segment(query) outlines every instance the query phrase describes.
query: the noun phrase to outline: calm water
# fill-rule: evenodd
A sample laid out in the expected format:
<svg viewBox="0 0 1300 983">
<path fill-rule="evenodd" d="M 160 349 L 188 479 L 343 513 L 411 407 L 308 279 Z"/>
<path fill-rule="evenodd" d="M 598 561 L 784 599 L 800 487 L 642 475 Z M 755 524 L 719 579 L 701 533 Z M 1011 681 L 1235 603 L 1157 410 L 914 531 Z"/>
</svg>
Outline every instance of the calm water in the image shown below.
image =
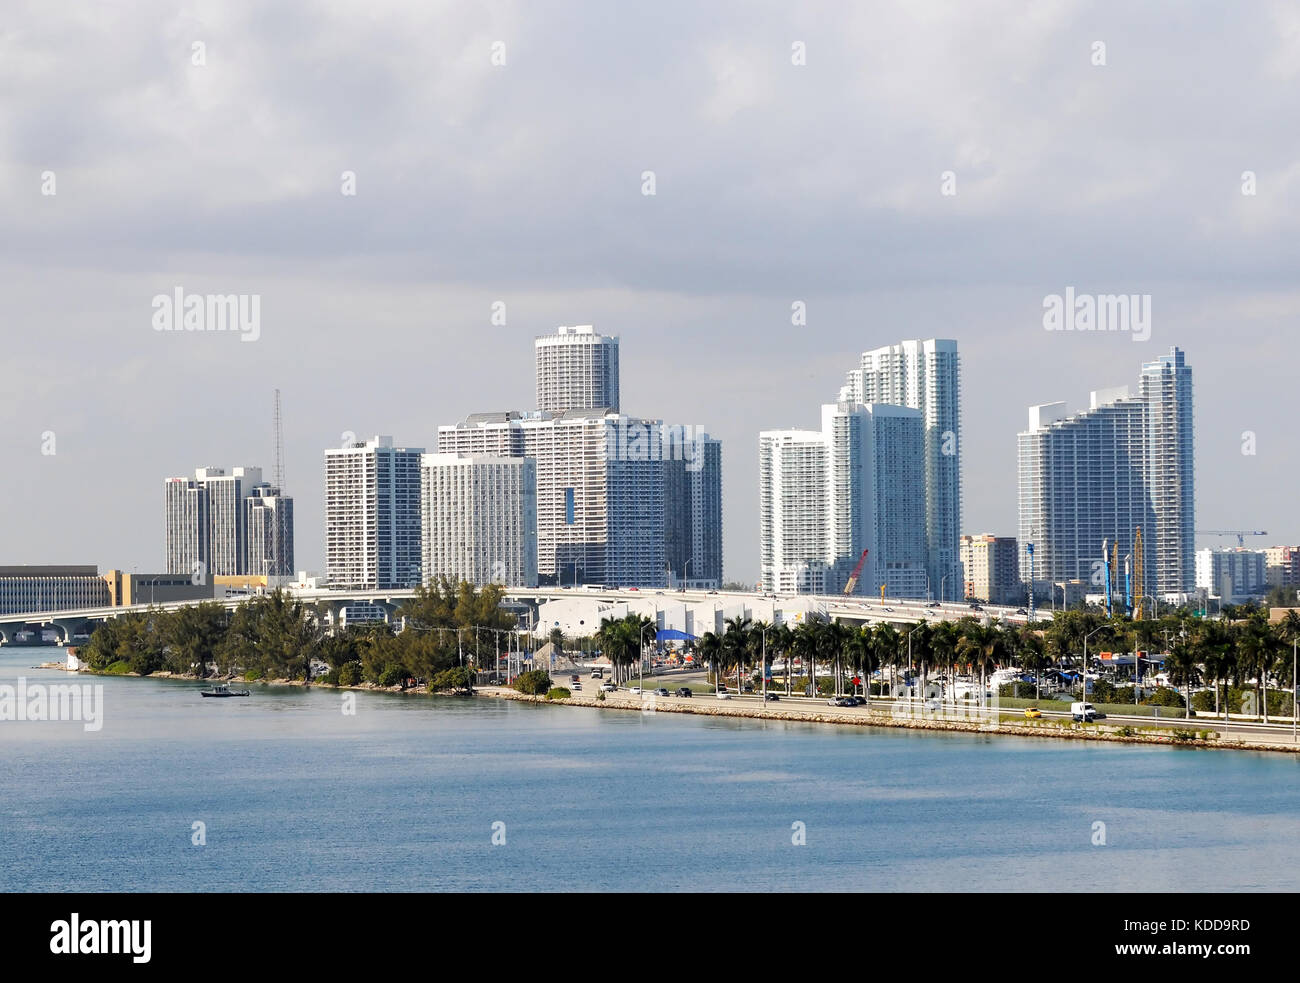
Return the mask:
<svg viewBox="0 0 1300 983">
<path fill-rule="evenodd" d="M 1290 757 L 1097 745 L 531 706 L 501 701 L 358 694 L 356 716 L 343 716 L 338 692 L 254 687 L 250 699 L 199 699 L 196 684 L 134 679 L 94 679 L 28 669 L 62 650 L 0 648 L 0 681 L 102 682 L 106 706 L 103 730 L 91 734 L 75 723 L 0 722 L 0 891 L 551 890 L 1054 890 L 1300 890 L 1300 763 Z M 206 823 L 207 845 L 191 845 L 193 822 Z M 1094 822 L 1106 823 L 1106 846 L 1092 846 Z M 791 845 L 795 822 L 806 824 L 806 846 Z M 505 823 L 505 846 L 491 845 L 495 822 Z"/>
</svg>

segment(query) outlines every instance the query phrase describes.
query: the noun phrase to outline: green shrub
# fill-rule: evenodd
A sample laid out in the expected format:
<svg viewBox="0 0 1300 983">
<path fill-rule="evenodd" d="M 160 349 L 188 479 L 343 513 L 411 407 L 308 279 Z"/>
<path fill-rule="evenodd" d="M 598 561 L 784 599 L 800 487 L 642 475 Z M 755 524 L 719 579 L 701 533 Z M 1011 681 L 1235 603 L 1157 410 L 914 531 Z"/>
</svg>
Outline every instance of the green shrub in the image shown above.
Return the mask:
<svg viewBox="0 0 1300 983">
<path fill-rule="evenodd" d="M 1141 701 L 1144 705 L 1153 706 L 1185 708 L 1185 698 L 1173 689 L 1168 687 L 1162 687 Z"/>
<path fill-rule="evenodd" d="M 1180 742 L 1186 742 L 1198 739 L 1198 732 L 1180 728 L 1174 730 L 1172 734 L 1172 740 Z"/>
<path fill-rule="evenodd" d="M 119 659 L 113 662 L 103 669 L 103 673 L 109 675 L 125 675 L 132 671 L 128 661 Z"/>
<path fill-rule="evenodd" d="M 572 695 L 570 690 L 564 687 L 555 687 L 548 690 L 546 697 L 547 700 L 568 699 Z"/>
<path fill-rule="evenodd" d="M 1117 734 L 1124 737 L 1129 737 L 1133 736 L 1135 732 L 1133 727 L 1129 726 L 1123 726 L 1118 729 Z"/>
<path fill-rule="evenodd" d="M 530 670 L 519 675 L 515 680 L 513 686 L 517 691 L 526 695 L 544 695 L 550 690 L 552 681 L 548 673 L 544 670 Z"/>
<path fill-rule="evenodd" d="M 362 667 L 360 661 L 351 661 L 340 667 L 338 671 L 338 683 L 342 686 L 356 686 L 362 681 Z"/>
<path fill-rule="evenodd" d="M 259 669 L 249 669 L 244 672 L 243 676 L 246 681 L 254 681 L 261 680 L 264 676 L 263 670 Z"/>
<path fill-rule="evenodd" d="M 601 702 L 605 701 L 606 695 L 604 691 L 597 691 L 596 700 Z"/>
<path fill-rule="evenodd" d="M 404 667 L 395 663 L 387 663 L 379 674 L 377 681 L 380 686 L 385 687 L 391 687 L 399 684 L 407 677 L 408 673 Z"/>
<path fill-rule="evenodd" d="M 339 681 L 340 670 L 335 668 L 317 677 L 315 681 L 324 684 L 337 685 Z"/>
</svg>

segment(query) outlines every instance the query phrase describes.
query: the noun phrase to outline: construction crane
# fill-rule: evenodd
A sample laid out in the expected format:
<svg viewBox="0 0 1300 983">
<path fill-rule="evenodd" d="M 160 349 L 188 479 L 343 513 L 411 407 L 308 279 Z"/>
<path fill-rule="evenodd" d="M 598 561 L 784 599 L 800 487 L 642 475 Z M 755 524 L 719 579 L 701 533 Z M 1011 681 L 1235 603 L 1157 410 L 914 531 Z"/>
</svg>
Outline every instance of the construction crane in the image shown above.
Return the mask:
<svg viewBox="0 0 1300 983">
<path fill-rule="evenodd" d="M 843 591 L 844 596 L 849 596 L 853 594 L 866 561 L 869 550 L 864 548 L 860 558 L 850 576 Z"/>
<path fill-rule="evenodd" d="M 1244 538 L 1247 536 L 1265 536 L 1269 535 L 1267 531 L 1243 530 L 1197 530 L 1196 535 L 1215 536 L 1236 536 L 1238 540 L 1238 544 L 1239 548 L 1244 548 Z"/>
</svg>

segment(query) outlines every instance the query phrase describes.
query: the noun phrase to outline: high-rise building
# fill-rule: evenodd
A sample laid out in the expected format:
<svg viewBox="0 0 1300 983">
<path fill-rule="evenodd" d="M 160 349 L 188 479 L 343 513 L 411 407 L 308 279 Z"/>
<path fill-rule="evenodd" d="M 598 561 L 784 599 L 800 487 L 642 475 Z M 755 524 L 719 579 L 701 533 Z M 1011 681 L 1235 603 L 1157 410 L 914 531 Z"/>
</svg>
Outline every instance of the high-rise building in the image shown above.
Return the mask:
<svg viewBox="0 0 1300 983">
<path fill-rule="evenodd" d="M 350 589 L 393 589 L 419 585 L 422 575 L 420 458 L 425 449 L 395 447 L 390 436 L 376 436 L 367 441 L 325 450 L 326 492 L 326 560 L 329 582 Z"/>
<path fill-rule="evenodd" d="M 934 592 L 943 580 L 954 587 L 962 582 L 959 554 L 961 527 L 961 454 L 960 361 L 957 344 L 953 339 L 908 340 L 862 353 L 859 366 L 849 372 L 837 400 L 852 404 L 891 404 L 921 411 L 924 435 L 924 503 L 927 573 Z"/>
<path fill-rule="evenodd" d="M 1269 587 L 1266 571 L 1266 554 L 1264 550 L 1234 549 L 1203 549 L 1195 552 L 1196 587 L 1212 595 L 1220 597 L 1223 603 L 1236 603 L 1245 598 L 1256 597 L 1267 592 Z"/>
<path fill-rule="evenodd" d="M 480 586 L 491 583 L 521 586 L 537 586 L 537 558 L 536 465 L 532 459 L 521 457 L 492 457 L 457 454 L 425 453 L 421 459 L 421 492 L 423 579 L 426 585 L 444 577 L 456 582 L 465 581 Z"/>
<path fill-rule="evenodd" d="M 533 459 L 536 465 L 538 577 L 558 583 L 597 583 L 627 586 L 665 586 L 664 509 L 665 493 L 660 423 L 598 409 L 555 412 L 474 414 L 460 424 L 439 427 L 439 453 L 518 455 Z"/>
<path fill-rule="evenodd" d="M 1195 587 L 1192 559 L 1194 498 L 1192 484 L 1191 379 L 1181 351 L 1175 348 L 1170 355 L 1144 365 L 1138 395 L 1123 387 L 1093 392 L 1089 409 L 1070 416 L 1061 402 L 1030 407 L 1028 429 L 1018 434 L 1019 535 L 1021 580 L 1029 583 L 1031 562 L 1026 544 L 1035 545 L 1032 566 L 1036 592 L 1045 589 L 1047 583 L 1079 580 L 1096 590 L 1105 589 L 1108 574 L 1113 592 L 1123 589 L 1125 570 L 1144 595 L 1190 592 Z M 1139 561 L 1135 549 L 1139 527 L 1142 535 L 1141 584 L 1136 583 Z"/>
<path fill-rule="evenodd" d="M 1192 589 L 1195 580 L 1194 541 L 1194 450 L 1192 374 L 1182 351 L 1175 347 L 1169 353 L 1142 365 L 1138 395 L 1147 408 L 1147 470 L 1151 501 L 1155 516 L 1154 584 L 1158 592 L 1179 592 Z"/>
<path fill-rule="evenodd" d="M 247 513 L 246 519 L 248 550 L 246 573 L 253 576 L 292 577 L 295 572 L 293 499 L 268 483 L 262 483 L 252 487 L 250 496 L 246 499 Z"/>
<path fill-rule="evenodd" d="M 768 590 L 827 593 L 843 590 L 865 549 L 868 559 L 859 577 L 854 593 L 875 594 L 883 587 L 889 596 L 920 597 L 927 593 L 923 417 L 919 410 L 886 404 L 858 405 L 845 402 L 823 406 L 821 431 L 767 431 L 760 434 L 760 520 L 762 583 Z"/>
<path fill-rule="evenodd" d="M 555 334 L 537 337 L 535 342 L 536 378 L 536 402 L 539 411 L 557 413 L 573 410 L 609 409 L 617 413 L 620 409 L 619 388 L 619 342 L 618 337 L 598 335 L 591 324 L 571 327 L 561 326 Z"/>
<path fill-rule="evenodd" d="M 826 594 L 832 587 L 831 569 L 826 559 L 828 552 L 828 445 L 821 431 L 795 430 L 774 430 L 760 432 L 760 553 L 761 585 L 767 591 Z"/>
<path fill-rule="evenodd" d="M 963 596 L 967 599 L 1007 605 L 1023 603 L 1026 590 L 1020 579 L 1018 545 L 1015 537 L 1002 537 L 986 535 L 964 535 L 961 540 L 961 560 L 965 577 L 965 588 Z M 958 595 L 944 593 L 950 598 Z"/>
<path fill-rule="evenodd" d="M 666 563 L 672 583 L 694 587 L 717 588 L 721 586 L 722 576 L 721 442 L 705 434 L 678 426 L 664 427 L 661 443 L 665 492 L 665 547 Z"/>
<path fill-rule="evenodd" d="M 203 577 L 261 573 L 249 569 L 249 545 L 247 529 L 248 500 L 253 496 L 253 489 L 262 484 L 262 469 L 254 467 L 238 467 L 229 469 L 206 467 L 196 469 L 194 478 L 169 478 L 165 480 L 166 573 L 186 573 Z"/>
<path fill-rule="evenodd" d="M 1300 585 L 1300 546 L 1277 546 L 1264 549 L 1266 560 L 1266 576 L 1270 587 L 1276 587 Z"/>
</svg>

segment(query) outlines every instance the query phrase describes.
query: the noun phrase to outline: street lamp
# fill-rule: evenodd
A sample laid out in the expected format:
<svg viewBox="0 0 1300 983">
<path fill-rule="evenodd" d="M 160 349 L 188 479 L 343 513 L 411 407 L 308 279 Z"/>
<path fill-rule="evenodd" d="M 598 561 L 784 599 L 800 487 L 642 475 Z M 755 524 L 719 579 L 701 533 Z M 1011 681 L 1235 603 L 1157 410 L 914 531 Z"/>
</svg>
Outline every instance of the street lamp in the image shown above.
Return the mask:
<svg viewBox="0 0 1300 983">
<path fill-rule="evenodd" d="M 946 599 L 945 588 L 946 581 L 948 578 L 949 574 L 944 574 L 941 580 L 940 603 L 944 603 Z"/>
<path fill-rule="evenodd" d="M 1083 642 L 1083 665 L 1080 678 L 1081 686 L 1081 701 L 1086 702 L 1087 691 L 1086 690 L 1086 675 L 1088 667 L 1087 648 L 1088 639 L 1093 635 L 1110 626 L 1104 624 L 1085 634 Z"/>
</svg>

